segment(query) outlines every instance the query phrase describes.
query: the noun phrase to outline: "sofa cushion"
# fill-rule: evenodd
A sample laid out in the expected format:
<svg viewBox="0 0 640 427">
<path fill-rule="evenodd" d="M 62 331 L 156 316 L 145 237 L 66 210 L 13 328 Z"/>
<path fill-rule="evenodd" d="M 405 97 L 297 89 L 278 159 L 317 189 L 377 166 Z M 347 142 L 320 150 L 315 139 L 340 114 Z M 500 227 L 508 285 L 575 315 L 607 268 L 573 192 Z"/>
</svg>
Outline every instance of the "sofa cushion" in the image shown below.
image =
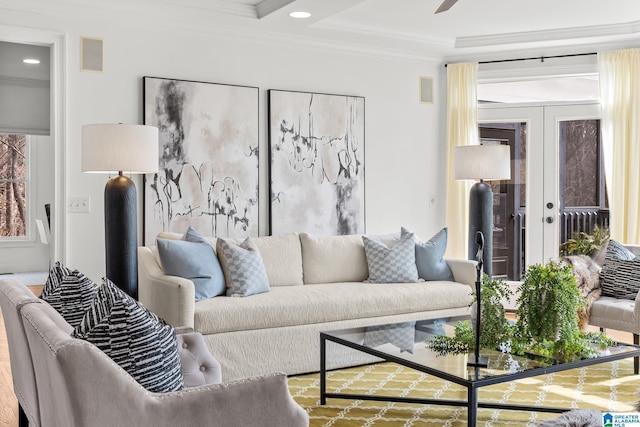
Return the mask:
<svg viewBox="0 0 640 427">
<path fill-rule="evenodd" d="M 227 239 L 219 238 L 217 243 L 220 262 L 224 273 L 228 296 L 249 296 L 269 291 L 269 283 L 265 268 L 259 251 L 250 238 L 245 239 L 243 242 L 237 245 Z"/>
<path fill-rule="evenodd" d="M 289 233 L 275 236 L 265 236 L 251 239 L 260 253 L 267 275 L 270 287 L 279 286 L 284 286 L 303 285 L 303 274 L 302 253 L 300 239 L 297 233 Z"/>
<path fill-rule="evenodd" d="M 373 283 L 398 283 L 415 282 L 419 279 L 415 259 L 415 237 L 413 233 L 406 233 L 401 236 L 399 240 L 388 246 L 386 244 L 368 236 L 362 236 L 364 244 L 369 274 L 368 280 Z"/>
<path fill-rule="evenodd" d="M 98 291 L 99 286 L 83 274 L 77 270 L 71 270 L 59 262 L 56 262 L 55 266 L 52 268 L 43 288 L 40 298 L 48 303 L 73 327 L 78 326 L 82 320 L 86 310 L 90 307 Z"/>
<path fill-rule="evenodd" d="M 363 241 L 361 235 L 328 236 L 318 237 L 301 232 L 299 236 L 302 249 L 302 261 L 305 284 L 312 284 L 346 282 L 363 282 L 369 275 Z"/>
<path fill-rule="evenodd" d="M 144 387 L 151 392 L 168 392 L 183 389 L 183 379 L 175 332 L 172 327 L 144 308 L 136 301 L 118 288 L 110 281 L 106 279 L 82 321 L 71 334 L 75 337 L 91 342 L 104 352 L 126 371 Z"/>
<path fill-rule="evenodd" d="M 195 303 L 194 329 L 205 335 L 214 333 L 282 327 L 366 318 L 454 309 L 467 309 L 472 300 L 472 287 L 455 282 L 434 281 L 430 282 L 386 284 L 379 284 L 356 282 L 344 282 L 307 285 L 299 287 L 281 287 L 271 288 L 269 292 L 242 299 L 234 298 L 215 298 Z"/>
<path fill-rule="evenodd" d="M 193 281 L 195 288 L 195 301 L 222 295 L 226 292 L 225 280 L 219 261 L 212 247 L 204 241 L 169 240 L 158 238 L 156 243 L 163 270 L 166 274 L 186 278 Z"/>
<path fill-rule="evenodd" d="M 445 227 L 437 233 L 426 242 L 421 242 L 416 239 L 415 252 L 416 265 L 419 277 L 425 280 L 448 280 L 453 281 L 454 279 L 451 269 L 443 258 L 446 251 L 448 234 L 447 228 Z M 401 231 L 402 234 L 411 233 L 408 229 L 402 228 Z"/>
</svg>

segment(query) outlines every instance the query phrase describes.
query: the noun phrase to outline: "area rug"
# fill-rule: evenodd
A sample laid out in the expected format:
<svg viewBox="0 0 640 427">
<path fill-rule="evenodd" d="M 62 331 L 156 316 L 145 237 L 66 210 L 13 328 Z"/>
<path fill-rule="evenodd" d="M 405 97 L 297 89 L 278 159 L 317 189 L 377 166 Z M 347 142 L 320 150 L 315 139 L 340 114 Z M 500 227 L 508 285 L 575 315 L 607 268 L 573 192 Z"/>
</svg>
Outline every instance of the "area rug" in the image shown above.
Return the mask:
<svg viewBox="0 0 640 427">
<path fill-rule="evenodd" d="M 622 412 L 634 411 L 634 403 L 639 400 L 640 376 L 634 376 L 632 359 L 608 363 L 521 380 L 512 383 L 493 385 L 479 390 L 479 401 L 557 407 L 598 409 L 603 411 Z M 358 400 L 328 399 L 325 406 L 319 405 L 319 373 L 289 377 L 289 389 L 294 399 L 305 408 L 310 417 L 310 427 L 416 427 L 467 426 L 467 408 L 435 405 L 424 405 Z M 417 397 L 466 400 L 466 388 L 392 363 L 381 363 L 329 372 L 326 391 Z M 506 426 L 533 426 L 540 421 L 557 418 L 559 414 L 505 410 L 485 409 L 479 408 L 477 426 L 495 427 Z"/>
</svg>

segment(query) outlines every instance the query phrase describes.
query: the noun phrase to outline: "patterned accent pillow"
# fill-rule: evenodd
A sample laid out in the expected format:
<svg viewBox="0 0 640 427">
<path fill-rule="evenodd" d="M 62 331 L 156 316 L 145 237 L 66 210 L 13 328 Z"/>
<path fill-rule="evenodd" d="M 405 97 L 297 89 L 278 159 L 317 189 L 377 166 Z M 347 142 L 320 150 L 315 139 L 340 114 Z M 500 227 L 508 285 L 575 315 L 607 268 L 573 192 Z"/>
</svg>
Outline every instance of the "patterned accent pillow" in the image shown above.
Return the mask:
<svg viewBox="0 0 640 427">
<path fill-rule="evenodd" d="M 416 263 L 419 277 L 427 281 L 454 281 L 454 276 L 449 266 L 443 258 L 446 250 L 448 237 L 448 229 L 445 227 L 433 236 L 429 241 L 425 242 L 416 241 L 415 251 Z M 412 233 L 402 226 L 401 231 L 401 235 Z"/>
<path fill-rule="evenodd" d="M 364 346 L 375 347 L 389 343 L 399 348 L 401 352 L 406 351 L 412 354 L 414 349 L 416 340 L 415 333 L 415 329 L 416 321 L 395 324 L 381 325 L 366 327 L 364 338 Z"/>
<path fill-rule="evenodd" d="M 155 241 L 163 270 L 166 274 L 190 279 L 194 283 L 195 289 L 195 300 L 199 301 L 224 294 L 226 290 L 224 276 L 220 264 L 212 246 L 200 235 L 190 227 L 181 240 L 164 239 L 159 238 Z"/>
<path fill-rule="evenodd" d="M 180 390 L 184 387 L 175 331 L 171 326 L 143 307 L 135 300 L 118 288 L 106 278 L 91 306 L 78 327 L 73 331 L 72 336 L 91 342 L 104 352 L 150 392 L 168 392 Z"/>
<path fill-rule="evenodd" d="M 100 287 L 83 274 L 76 270 L 71 270 L 59 262 L 57 262 L 51 270 L 43 289 L 40 298 L 48 303 L 74 328 L 79 325 L 82 320 L 85 313 L 90 307 Z"/>
<path fill-rule="evenodd" d="M 619 260 L 606 262 L 600 273 L 600 285 L 602 289 L 602 295 L 622 299 L 635 300 L 637 294 L 640 289 L 640 258 L 628 260 Z"/>
<path fill-rule="evenodd" d="M 621 244 L 616 241 L 611 239 L 607 246 L 605 258 L 600 275 L 600 286 L 602 290 L 602 296 L 606 296 L 616 298 L 626 298 L 618 295 L 628 295 L 634 288 L 628 289 L 630 277 L 620 277 L 620 280 L 617 279 L 617 270 L 623 266 L 622 261 L 629 261 L 635 259 L 635 255 Z M 633 269 L 632 264 L 624 263 L 624 271 L 623 275 L 629 275 Z M 625 289 L 619 290 L 620 286 Z M 635 299 L 635 295 L 631 299 Z"/>
<path fill-rule="evenodd" d="M 614 240 L 610 240 L 607 246 L 605 258 L 605 264 L 609 261 L 627 260 L 631 260 L 635 258 L 635 254 L 618 242 Z"/>
<path fill-rule="evenodd" d="M 364 235 L 362 236 L 369 273 L 369 281 L 373 283 L 404 283 L 417 282 L 419 278 L 416 265 L 415 250 L 415 237 L 413 233 L 406 233 L 397 241 L 388 246 L 377 240 Z"/>
<path fill-rule="evenodd" d="M 269 291 L 269 283 L 266 271 L 260 254 L 257 248 L 250 238 L 246 238 L 243 242 L 237 245 L 220 237 L 217 241 L 217 251 L 225 277 L 228 296 L 248 296 L 263 293 Z"/>
</svg>

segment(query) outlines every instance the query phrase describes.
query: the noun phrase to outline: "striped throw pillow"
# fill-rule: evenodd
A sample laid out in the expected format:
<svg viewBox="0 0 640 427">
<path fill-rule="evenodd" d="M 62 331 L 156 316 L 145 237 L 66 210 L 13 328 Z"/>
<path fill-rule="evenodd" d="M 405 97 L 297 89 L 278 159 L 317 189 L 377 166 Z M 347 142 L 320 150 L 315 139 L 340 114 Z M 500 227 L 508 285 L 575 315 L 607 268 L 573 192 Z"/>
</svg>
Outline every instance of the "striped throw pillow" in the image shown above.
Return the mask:
<svg viewBox="0 0 640 427">
<path fill-rule="evenodd" d="M 634 299 L 640 287 L 640 262 L 635 255 L 621 244 L 614 240 L 610 240 L 606 249 L 605 260 L 600 275 L 600 286 L 602 290 L 602 295 L 620 299 Z"/>
<path fill-rule="evenodd" d="M 83 274 L 76 270 L 72 270 L 66 267 L 62 263 L 57 262 L 50 272 L 40 297 L 42 299 L 48 303 L 74 328 L 78 326 L 82 320 L 86 311 L 91 305 L 97 293 L 99 286 Z"/>
<path fill-rule="evenodd" d="M 601 271 L 600 276 L 600 285 L 602 289 L 602 294 L 608 296 L 620 299 L 627 299 L 634 300 L 640 288 L 640 258 L 636 258 L 629 260 L 618 260 L 606 262 Z"/>
<path fill-rule="evenodd" d="M 74 337 L 91 342 L 110 357 L 144 387 L 151 392 L 169 392 L 183 389 L 183 378 L 178 350 L 175 331 L 171 326 L 143 307 L 139 303 L 117 287 L 106 278 L 93 303 L 80 324 L 72 333 Z"/>
</svg>

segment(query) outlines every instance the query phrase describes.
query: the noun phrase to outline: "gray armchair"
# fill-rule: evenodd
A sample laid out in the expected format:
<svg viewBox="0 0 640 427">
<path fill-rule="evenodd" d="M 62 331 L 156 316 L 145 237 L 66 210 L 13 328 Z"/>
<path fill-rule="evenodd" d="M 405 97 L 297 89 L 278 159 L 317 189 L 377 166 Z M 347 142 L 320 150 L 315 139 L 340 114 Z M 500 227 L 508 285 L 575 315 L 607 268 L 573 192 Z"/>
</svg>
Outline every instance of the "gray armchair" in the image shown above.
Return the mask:
<svg viewBox="0 0 640 427">
<path fill-rule="evenodd" d="M 178 331 L 178 340 L 185 384 L 183 391 L 168 393 L 153 393 L 146 390 L 93 344 L 70 337 L 71 326 L 48 304 L 26 294 L 28 302 L 14 304 L 15 296 L 29 291 L 16 281 L 0 281 L 0 292 L 3 314 L 8 300 L 18 315 L 5 320 L 8 329 L 14 330 L 21 324 L 22 335 L 10 340 L 10 348 L 28 350 L 32 357 L 12 357 L 14 383 L 18 386 L 16 393 L 30 398 L 17 397 L 33 425 L 58 427 L 147 426 L 151 427 L 200 426 L 249 427 L 253 426 L 308 427 L 308 414 L 290 397 L 285 374 L 274 374 L 220 384 L 220 365 L 209 353 L 200 334 L 187 331 Z M 32 391 L 30 395 L 19 391 L 25 388 Z M 35 410 L 37 417 L 28 415 Z"/>
<path fill-rule="evenodd" d="M 637 294 L 635 300 L 621 299 L 610 297 L 602 296 L 592 303 L 589 319 L 589 324 L 598 327 L 602 330 L 609 329 L 632 333 L 633 335 L 633 343 L 638 345 L 640 341 L 640 293 Z M 640 245 L 624 245 L 637 256 L 640 254 Z M 638 374 L 640 370 L 639 358 L 634 358 L 634 373 Z"/>
<path fill-rule="evenodd" d="M 30 290 L 20 283 L 13 281 L 0 281 L 0 307 L 4 321 L 8 343 L 14 393 L 18 401 L 19 409 L 18 419 L 20 427 L 33 426 L 37 427 L 41 426 L 36 383 L 30 349 L 27 342 L 20 312 L 22 306 L 31 303 L 38 303 L 39 301 Z"/>
</svg>

